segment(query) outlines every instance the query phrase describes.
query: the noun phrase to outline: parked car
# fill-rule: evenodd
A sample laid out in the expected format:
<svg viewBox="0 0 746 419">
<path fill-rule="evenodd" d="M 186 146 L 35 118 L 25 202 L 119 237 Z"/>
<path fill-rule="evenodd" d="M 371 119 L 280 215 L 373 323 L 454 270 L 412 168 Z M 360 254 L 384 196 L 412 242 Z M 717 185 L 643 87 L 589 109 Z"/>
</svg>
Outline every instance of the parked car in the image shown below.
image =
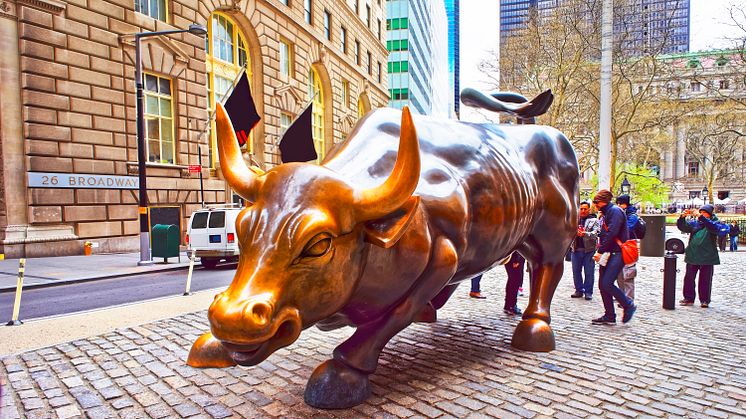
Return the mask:
<svg viewBox="0 0 746 419">
<path fill-rule="evenodd" d="M 230 262 L 238 260 L 239 248 L 235 228 L 236 220 L 241 208 L 232 204 L 213 206 L 195 211 L 190 217 L 188 224 L 186 240 L 187 244 L 187 255 L 199 257 L 202 265 L 207 269 L 213 269 L 222 259 Z"/>
</svg>

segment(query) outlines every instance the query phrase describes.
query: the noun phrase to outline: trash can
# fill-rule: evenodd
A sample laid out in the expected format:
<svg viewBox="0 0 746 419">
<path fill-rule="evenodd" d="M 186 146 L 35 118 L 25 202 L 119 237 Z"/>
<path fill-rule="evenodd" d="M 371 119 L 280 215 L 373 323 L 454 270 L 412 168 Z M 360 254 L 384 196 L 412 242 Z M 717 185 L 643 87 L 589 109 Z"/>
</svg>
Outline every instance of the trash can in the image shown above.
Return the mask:
<svg viewBox="0 0 746 419">
<path fill-rule="evenodd" d="M 641 256 L 648 256 L 659 257 L 664 255 L 665 241 L 666 215 L 651 215 L 645 214 L 640 217 L 646 222 L 646 229 L 645 238 L 640 241 L 640 252 Z"/>
<path fill-rule="evenodd" d="M 152 257 L 162 257 L 167 264 L 169 257 L 178 257 L 180 263 L 180 237 L 179 228 L 175 225 L 170 225 L 156 224 L 152 230 Z"/>
</svg>

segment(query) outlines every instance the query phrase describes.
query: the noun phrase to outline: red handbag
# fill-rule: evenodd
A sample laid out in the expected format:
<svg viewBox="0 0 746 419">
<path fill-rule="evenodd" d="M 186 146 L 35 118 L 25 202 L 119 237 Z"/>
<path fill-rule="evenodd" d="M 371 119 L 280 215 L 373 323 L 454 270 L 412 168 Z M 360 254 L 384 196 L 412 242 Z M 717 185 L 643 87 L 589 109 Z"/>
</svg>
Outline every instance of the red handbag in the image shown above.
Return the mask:
<svg viewBox="0 0 746 419">
<path fill-rule="evenodd" d="M 633 264 L 637 262 L 640 254 L 638 245 L 636 240 L 629 240 L 623 243 L 617 238 L 616 241 L 621 249 L 623 261 L 625 265 Z"/>
</svg>

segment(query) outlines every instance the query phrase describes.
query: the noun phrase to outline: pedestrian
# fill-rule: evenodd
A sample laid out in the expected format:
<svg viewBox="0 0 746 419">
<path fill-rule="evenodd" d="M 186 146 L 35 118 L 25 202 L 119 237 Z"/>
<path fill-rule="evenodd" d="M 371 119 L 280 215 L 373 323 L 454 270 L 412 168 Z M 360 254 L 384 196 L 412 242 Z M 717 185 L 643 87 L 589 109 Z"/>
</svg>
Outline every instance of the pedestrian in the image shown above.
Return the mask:
<svg viewBox="0 0 746 419">
<path fill-rule="evenodd" d="M 727 234 L 719 234 L 717 237 L 717 241 L 719 249 L 722 253 L 726 251 L 726 243 L 729 233 Z"/>
<path fill-rule="evenodd" d="M 639 239 L 635 233 L 640 222 L 640 218 L 637 214 L 637 209 L 634 205 L 630 205 L 630 195 L 624 194 L 617 197 L 615 202 L 619 207 L 625 211 L 630 241 Z M 636 262 L 628 265 L 624 265 L 617 279 L 620 288 L 630 300 L 635 301 L 635 286 L 634 281 L 637 274 Z"/>
<path fill-rule="evenodd" d="M 469 297 L 477 299 L 486 299 L 486 297 L 481 294 L 480 285 L 482 274 L 479 275 L 471 279 L 471 290 L 469 294 Z"/>
<path fill-rule="evenodd" d="M 741 231 L 740 228 L 735 220 L 731 221 L 729 236 L 730 234 L 730 251 L 734 252 L 738 250 L 738 246 L 737 244 L 739 235 Z"/>
<path fill-rule="evenodd" d="M 614 284 L 624 265 L 620 244 L 628 240 L 629 236 L 625 213 L 617 206 L 611 202 L 613 197 L 612 193 L 607 190 L 601 190 L 593 197 L 593 204 L 602 214 L 601 226 L 599 234 L 599 248 L 593 259 L 600 264 L 600 273 L 599 288 L 604 307 L 604 315 L 592 320 L 592 324 L 616 324 L 616 312 L 613 301 L 614 297 L 622 305 L 623 311 L 622 323 L 628 323 L 632 318 L 637 308 L 637 306 Z"/>
<path fill-rule="evenodd" d="M 512 315 L 521 315 L 522 311 L 517 307 L 517 300 L 519 288 L 521 288 L 523 283 L 525 260 L 518 252 L 514 252 L 511 256 L 510 260 L 505 265 L 505 269 L 508 277 L 505 290 L 505 299 L 503 311 L 507 314 Z"/>
<path fill-rule="evenodd" d="M 587 300 L 592 300 L 595 270 L 595 264 L 593 258 L 597 246 L 600 223 L 596 215 L 590 212 L 590 202 L 584 201 L 579 204 L 578 232 L 571 245 L 571 262 L 575 291 L 570 298 L 579 298 L 583 297 Z M 583 279 L 583 272 L 585 276 Z"/>
<path fill-rule="evenodd" d="M 696 219 L 687 220 L 687 216 L 695 216 L 694 210 L 687 210 L 683 212 L 677 221 L 677 226 L 682 232 L 691 234 L 685 250 L 686 273 L 684 278 L 683 293 L 684 298 L 679 302 L 683 306 L 693 305 L 696 297 L 695 286 L 695 277 L 699 271 L 699 280 L 698 287 L 700 303 L 702 308 L 708 308 L 711 300 L 711 290 L 714 265 L 720 264 L 717 246 L 718 230 L 718 220 L 712 205 L 708 204 L 699 208 L 699 214 Z"/>
</svg>

